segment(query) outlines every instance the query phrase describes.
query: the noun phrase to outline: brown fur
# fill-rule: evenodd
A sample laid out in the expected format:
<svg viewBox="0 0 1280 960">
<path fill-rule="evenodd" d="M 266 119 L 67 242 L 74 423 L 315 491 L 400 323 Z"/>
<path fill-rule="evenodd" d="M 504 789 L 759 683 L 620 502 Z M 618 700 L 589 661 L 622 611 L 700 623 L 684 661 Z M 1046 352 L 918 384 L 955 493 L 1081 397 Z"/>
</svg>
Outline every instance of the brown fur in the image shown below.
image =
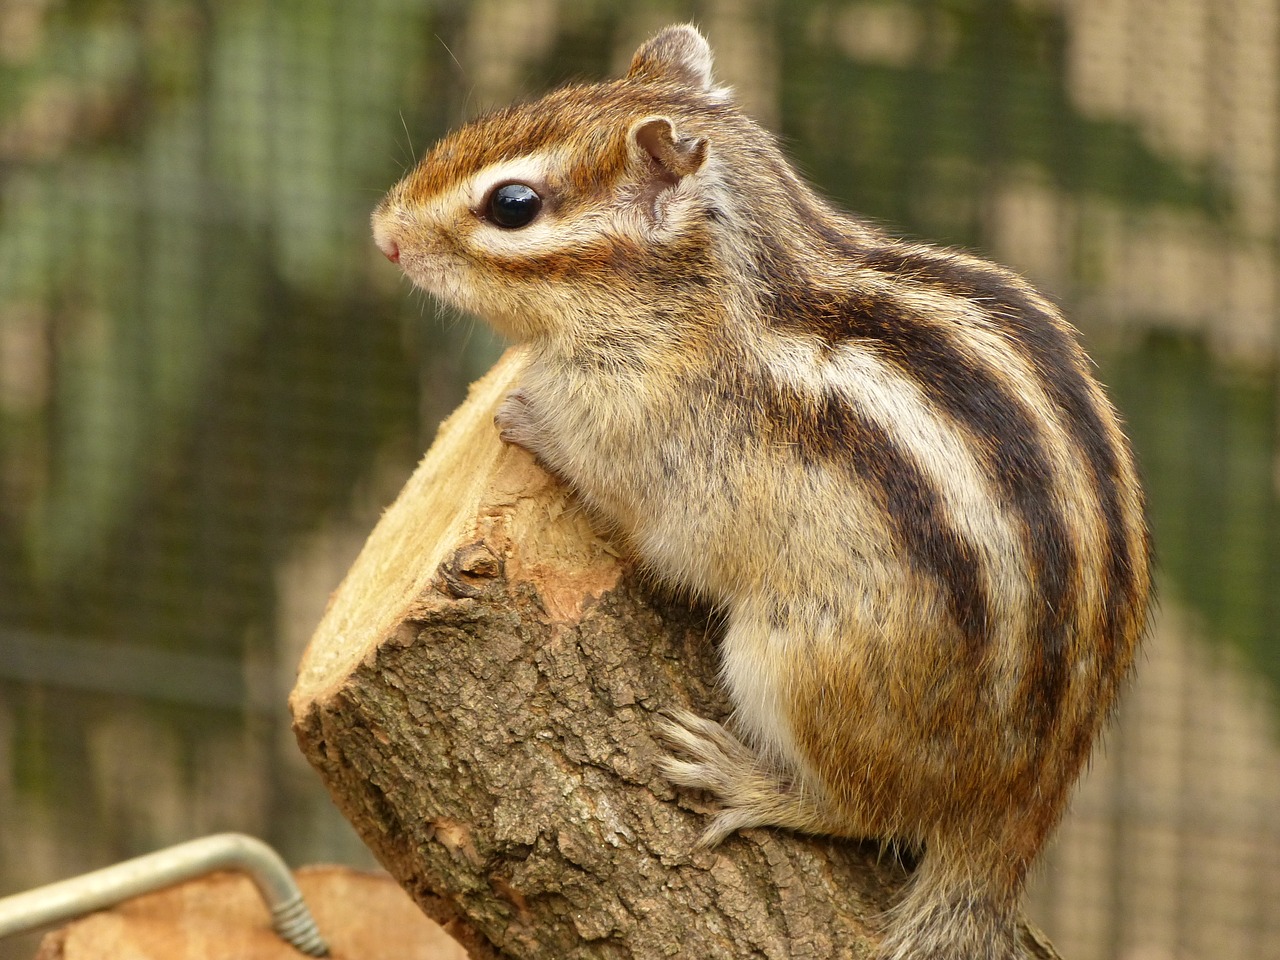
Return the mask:
<svg viewBox="0 0 1280 960">
<path fill-rule="evenodd" d="M 377 243 L 422 286 L 529 344 L 529 373 L 498 415 L 504 437 L 529 448 L 618 530 L 654 575 L 715 602 L 725 613 L 724 680 L 735 703 L 737 736 L 706 719 L 676 713 L 662 731 L 677 753 L 663 767 L 675 782 L 716 792 L 724 806 L 703 841 L 715 843 L 741 827 L 773 825 L 817 833 L 895 839 L 924 851 L 911 887 L 894 914 L 880 953 L 883 960 L 1011 960 L 1016 906 L 1029 867 L 1054 825 L 1127 676 L 1146 620 L 1151 586 L 1143 501 L 1128 444 L 1072 330 L 1053 305 L 1010 271 L 962 253 L 894 240 L 824 204 L 792 171 L 772 140 L 710 78 L 711 51 L 692 27 L 671 27 L 642 47 L 625 79 L 564 89 L 480 119 L 444 139 L 385 199 L 373 216 Z M 505 230 L 487 218 L 487 193 L 511 179 L 533 186 L 544 205 L 529 226 Z"/>
</svg>

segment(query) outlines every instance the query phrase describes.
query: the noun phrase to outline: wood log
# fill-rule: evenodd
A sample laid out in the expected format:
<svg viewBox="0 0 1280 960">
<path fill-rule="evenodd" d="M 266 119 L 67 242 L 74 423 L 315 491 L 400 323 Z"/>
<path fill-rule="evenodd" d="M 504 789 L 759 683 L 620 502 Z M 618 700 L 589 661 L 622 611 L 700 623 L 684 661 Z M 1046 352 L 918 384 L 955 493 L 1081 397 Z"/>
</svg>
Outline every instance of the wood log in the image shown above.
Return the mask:
<svg viewBox="0 0 1280 960">
<path fill-rule="evenodd" d="M 448 924 L 476 958 L 820 958 L 868 956 L 905 872 L 894 856 L 877 846 L 766 830 L 744 831 L 710 852 L 693 847 L 711 807 L 706 798 L 675 792 L 656 771 L 655 715 L 678 705 L 721 720 L 729 708 L 716 683 L 716 619 L 708 610 L 647 590 L 644 579 L 597 530 L 566 488 L 542 471 L 524 451 L 501 444 L 491 423 L 494 410 L 517 379 L 522 356 L 513 349 L 479 382 L 448 422 L 335 594 L 305 654 L 290 702 L 297 741 L 341 809 L 382 863 L 431 916 Z M 1028 958 L 1057 957 L 1041 934 L 1026 927 L 1022 940 Z"/>
<path fill-rule="evenodd" d="M 270 916 L 251 880 L 242 873 L 220 872 L 130 900 L 112 909 L 93 913 L 44 936 L 34 960 L 100 960 L 117 957 L 132 960 L 302 960 L 303 955 L 273 932 Z M 295 878 L 336 960 L 465 960 L 463 948 L 416 908 L 402 890 L 386 877 L 332 866 L 314 866 L 295 871 Z"/>
</svg>

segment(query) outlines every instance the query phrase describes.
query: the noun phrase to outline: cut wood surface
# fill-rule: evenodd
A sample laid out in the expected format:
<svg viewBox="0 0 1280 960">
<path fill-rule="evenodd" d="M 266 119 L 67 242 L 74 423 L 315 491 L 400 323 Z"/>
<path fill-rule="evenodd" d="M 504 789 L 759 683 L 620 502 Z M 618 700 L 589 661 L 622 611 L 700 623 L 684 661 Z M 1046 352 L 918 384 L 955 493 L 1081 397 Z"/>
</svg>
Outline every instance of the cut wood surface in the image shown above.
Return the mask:
<svg viewBox="0 0 1280 960">
<path fill-rule="evenodd" d="M 222 872 L 130 900 L 110 910 L 94 913 L 45 936 L 35 960 L 302 960 L 302 955 L 274 933 L 266 906 L 246 874 Z M 294 875 L 335 960 L 465 960 L 466 952 L 438 925 L 423 915 L 395 883 L 384 876 L 335 867 L 306 867 Z"/>
<path fill-rule="evenodd" d="M 304 657 L 291 703 L 297 740 L 341 809 L 379 859 L 429 914 L 447 923 L 475 958 L 824 958 L 868 956 L 905 871 L 876 846 L 765 830 L 744 831 L 710 852 L 693 848 L 711 806 L 702 798 L 675 792 L 658 774 L 655 720 L 662 709 L 682 705 L 719 720 L 728 707 L 716 684 L 715 620 L 705 609 L 648 591 L 642 578 L 596 530 L 566 488 L 543 472 L 524 451 L 501 445 L 492 423 L 493 411 L 518 378 L 521 354 L 510 351 L 441 428 L 436 441 L 334 595 Z M 1028 958 L 1056 958 L 1043 936 L 1028 928 L 1023 940 Z"/>
</svg>

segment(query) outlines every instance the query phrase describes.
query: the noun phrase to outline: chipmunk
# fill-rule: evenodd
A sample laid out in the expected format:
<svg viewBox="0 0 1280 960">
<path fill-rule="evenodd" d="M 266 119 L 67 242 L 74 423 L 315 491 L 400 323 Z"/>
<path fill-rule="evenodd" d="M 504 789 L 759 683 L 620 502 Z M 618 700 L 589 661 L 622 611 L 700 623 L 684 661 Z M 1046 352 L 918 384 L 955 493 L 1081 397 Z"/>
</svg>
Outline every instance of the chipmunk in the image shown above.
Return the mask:
<svg viewBox="0 0 1280 960">
<path fill-rule="evenodd" d="M 1020 890 L 1113 706 L 1148 618 L 1151 548 L 1131 449 L 1072 329 L 1050 302 L 1011 271 L 963 253 L 896 239 L 827 205 L 790 167 L 773 137 L 742 113 L 712 75 L 712 51 L 695 27 L 670 26 L 640 47 L 622 80 L 567 87 L 480 118 L 444 138 L 385 198 L 372 215 L 376 245 L 419 286 L 528 345 L 527 371 L 496 417 L 503 439 L 526 448 L 619 531 L 644 567 L 666 583 L 706 598 L 725 615 L 721 672 L 734 706 L 733 729 L 686 712 L 673 715 L 662 732 L 675 751 L 662 768 L 677 785 L 711 791 L 722 805 L 702 839 L 709 846 L 744 828 L 767 826 L 853 838 L 892 838 L 921 855 L 880 947 L 881 960 L 1011 960 Z"/>
</svg>

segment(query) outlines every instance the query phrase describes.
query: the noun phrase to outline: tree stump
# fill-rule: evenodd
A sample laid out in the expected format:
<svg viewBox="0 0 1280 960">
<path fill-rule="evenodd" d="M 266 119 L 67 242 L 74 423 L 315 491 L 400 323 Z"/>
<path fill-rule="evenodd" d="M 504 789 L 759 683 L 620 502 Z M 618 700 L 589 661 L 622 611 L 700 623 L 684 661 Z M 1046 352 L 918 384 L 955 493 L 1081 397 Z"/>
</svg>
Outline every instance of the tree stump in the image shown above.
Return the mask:
<svg viewBox="0 0 1280 960">
<path fill-rule="evenodd" d="M 304 657 L 290 702 L 297 740 L 341 809 L 385 867 L 423 907 L 480 958 L 823 958 L 868 956 L 905 870 L 877 846 L 763 830 L 744 831 L 710 852 L 693 849 L 710 808 L 698 797 L 676 793 L 656 771 L 655 714 L 676 705 L 722 720 L 729 708 L 716 683 L 716 619 L 709 611 L 647 590 L 643 578 L 595 528 L 568 490 L 540 469 L 525 451 L 501 444 L 492 423 L 493 411 L 518 378 L 522 354 L 513 349 L 471 391 L 375 530 L 327 609 Z M 1027 928 L 1023 940 L 1028 958 L 1056 958 L 1041 934 Z"/>
</svg>

